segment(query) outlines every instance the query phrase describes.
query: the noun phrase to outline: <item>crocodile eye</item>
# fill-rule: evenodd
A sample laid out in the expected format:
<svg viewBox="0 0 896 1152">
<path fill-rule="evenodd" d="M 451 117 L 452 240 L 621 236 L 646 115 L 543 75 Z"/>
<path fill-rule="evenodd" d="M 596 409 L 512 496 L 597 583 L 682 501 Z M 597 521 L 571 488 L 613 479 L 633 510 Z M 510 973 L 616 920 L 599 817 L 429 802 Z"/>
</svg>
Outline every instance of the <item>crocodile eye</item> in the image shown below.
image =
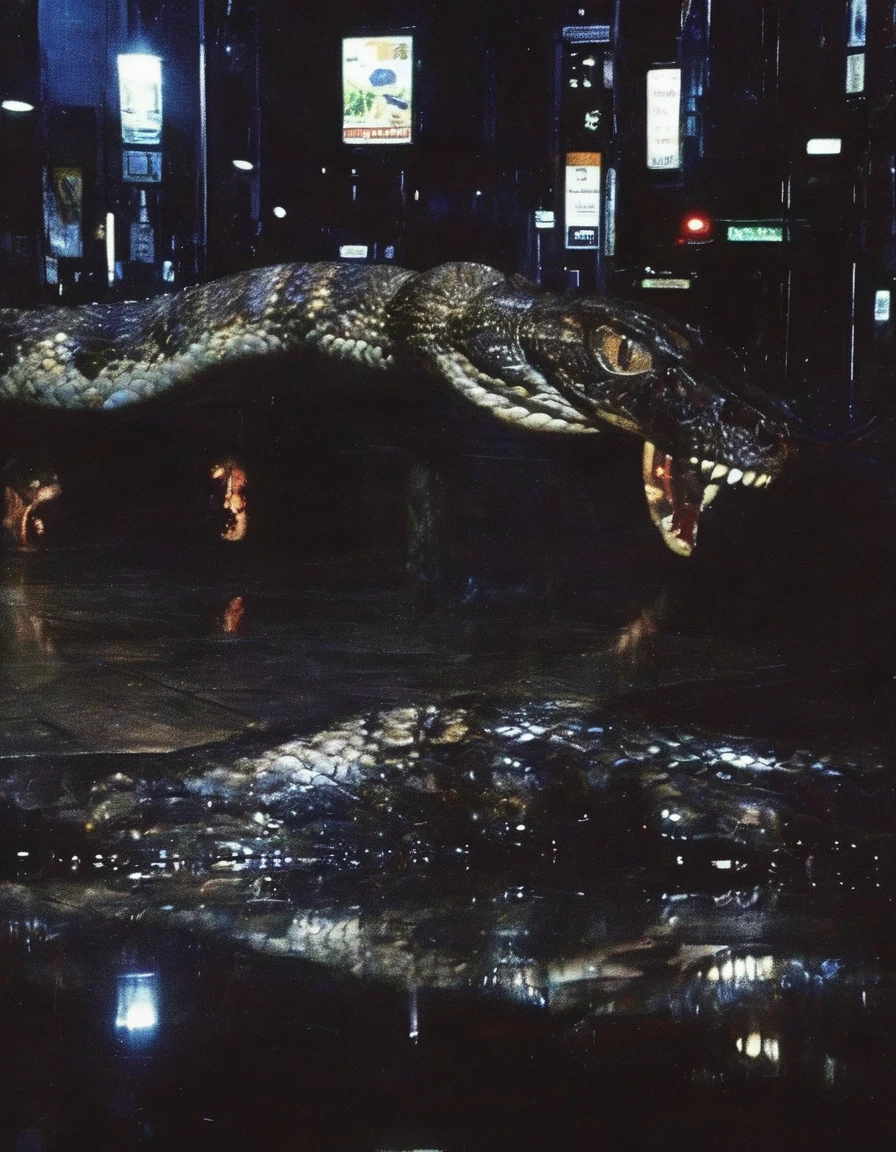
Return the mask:
<svg viewBox="0 0 896 1152">
<path fill-rule="evenodd" d="M 611 372 L 619 374 L 636 374 L 649 371 L 653 366 L 652 353 L 643 345 L 630 337 L 603 326 L 594 335 L 591 341 L 593 350 L 604 368 Z"/>
</svg>

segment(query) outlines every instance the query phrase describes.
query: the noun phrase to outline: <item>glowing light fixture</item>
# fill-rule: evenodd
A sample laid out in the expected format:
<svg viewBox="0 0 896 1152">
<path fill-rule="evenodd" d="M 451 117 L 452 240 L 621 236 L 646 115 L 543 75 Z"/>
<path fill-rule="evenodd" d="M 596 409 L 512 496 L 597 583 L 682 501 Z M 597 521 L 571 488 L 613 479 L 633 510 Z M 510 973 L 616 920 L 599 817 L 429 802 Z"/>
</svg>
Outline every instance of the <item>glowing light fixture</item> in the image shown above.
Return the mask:
<svg viewBox="0 0 896 1152">
<path fill-rule="evenodd" d="M 33 111 L 35 106 L 28 102 L 22 100 L 12 99 L 4 99 L 0 105 L 4 110 L 15 113 L 25 113 Z"/>
<path fill-rule="evenodd" d="M 253 170 L 254 166 L 252 162 L 246 159 L 234 159 L 232 163 L 234 167 L 241 171 L 249 171 Z"/>
<path fill-rule="evenodd" d="M 107 276 L 109 285 L 114 283 L 116 271 L 115 266 L 115 215 L 111 212 L 106 213 L 105 240 L 107 264 Z"/>
<path fill-rule="evenodd" d="M 682 235 L 688 240 L 706 240 L 712 235 L 712 220 L 704 214 L 694 212 L 684 217 L 681 227 Z"/>
<path fill-rule="evenodd" d="M 842 142 L 841 138 L 810 138 L 806 144 L 806 153 L 809 155 L 837 155 L 841 153 L 842 147 Z"/>
<path fill-rule="evenodd" d="M 285 218 L 287 215 L 287 210 L 282 206 L 277 205 L 273 209 L 273 214 L 276 218 L 281 219 Z"/>
</svg>

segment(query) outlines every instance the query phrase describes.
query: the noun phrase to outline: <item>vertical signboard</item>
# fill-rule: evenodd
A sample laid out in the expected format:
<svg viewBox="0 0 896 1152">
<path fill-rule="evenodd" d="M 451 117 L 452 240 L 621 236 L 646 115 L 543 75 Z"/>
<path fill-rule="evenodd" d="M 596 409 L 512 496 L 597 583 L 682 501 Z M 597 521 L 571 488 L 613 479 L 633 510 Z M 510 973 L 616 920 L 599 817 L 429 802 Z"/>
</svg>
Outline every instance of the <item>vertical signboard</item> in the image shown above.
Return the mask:
<svg viewBox="0 0 896 1152">
<path fill-rule="evenodd" d="M 413 108 L 413 38 L 409 35 L 388 35 L 384 36 L 344 38 L 343 43 L 343 142 L 351 144 L 407 144 L 412 142 Z"/>
<path fill-rule="evenodd" d="M 648 170 L 675 170 L 681 167 L 680 120 L 680 101 L 681 71 L 677 68 L 657 68 L 648 70 L 646 92 L 647 152 L 646 161 Z"/>
<path fill-rule="evenodd" d="M 599 248 L 601 195 L 601 152 L 570 152 L 566 154 L 565 181 L 565 215 L 566 237 L 565 248 L 570 249 L 595 249 Z"/>
<path fill-rule="evenodd" d="M 158 145 L 161 141 L 162 119 L 162 85 L 161 62 L 159 57 L 143 54 L 124 54 L 118 56 L 118 62 L 122 139 L 125 144 Z"/>
</svg>

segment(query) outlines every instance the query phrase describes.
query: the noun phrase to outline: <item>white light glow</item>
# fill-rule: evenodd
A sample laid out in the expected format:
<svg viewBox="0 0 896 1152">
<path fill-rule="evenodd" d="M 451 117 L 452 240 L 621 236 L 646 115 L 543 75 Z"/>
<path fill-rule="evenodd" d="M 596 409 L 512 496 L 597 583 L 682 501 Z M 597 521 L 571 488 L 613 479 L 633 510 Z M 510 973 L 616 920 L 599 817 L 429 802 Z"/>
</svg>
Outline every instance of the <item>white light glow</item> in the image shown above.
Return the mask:
<svg viewBox="0 0 896 1152">
<path fill-rule="evenodd" d="M 106 215 L 105 237 L 107 269 L 107 277 L 109 285 L 115 282 L 115 215 L 109 211 Z"/>
<path fill-rule="evenodd" d="M 234 159 L 232 163 L 234 167 L 241 171 L 251 171 L 254 166 L 251 161 L 244 159 Z"/>
<path fill-rule="evenodd" d="M 806 144 L 806 153 L 809 155 L 840 155 L 842 148 L 842 140 L 839 138 L 810 138 Z"/>
<path fill-rule="evenodd" d="M 158 992 L 157 979 L 155 973 L 128 973 L 119 977 L 115 1026 L 130 1032 L 151 1030 L 157 1027 L 159 1021 L 158 1008 Z"/>
<path fill-rule="evenodd" d="M 34 110 L 34 105 L 25 101 L 13 99 L 5 99 L 0 106 L 7 111 L 15 113 L 26 113 Z"/>
<path fill-rule="evenodd" d="M 281 219 L 285 218 L 287 214 L 287 210 L 282 206 L 277 205 L 273 209 L 273 214 L 276 218 Z"/>
<path fill-rule="evenodd" d="M 886 323 L 890 321 L 891 307 L 891 294 L 890 290 L 876 290 L 874 300 L 874 320 L 878 323 Z"/>
</svg>

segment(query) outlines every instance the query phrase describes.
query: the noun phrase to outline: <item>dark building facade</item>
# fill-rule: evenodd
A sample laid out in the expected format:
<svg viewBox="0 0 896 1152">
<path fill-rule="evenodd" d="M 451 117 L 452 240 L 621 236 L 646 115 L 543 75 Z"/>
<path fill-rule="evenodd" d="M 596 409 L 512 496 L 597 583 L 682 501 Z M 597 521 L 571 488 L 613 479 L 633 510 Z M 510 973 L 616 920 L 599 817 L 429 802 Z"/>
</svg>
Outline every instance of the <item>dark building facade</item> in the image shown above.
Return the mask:
<svg viewBox="0 0 896 1152">
<path fill-rule="evenodd" d="M 304 6 L 260 0 L 17 0 L 4 6 L 0 63 L 5 99 L 21 95 L 34 112 L 3 111 L 0 138 L 7 181 L 0 195 L 0 285 L 5 303 L 76 302 L 161 291 L 254 265 L 284 260 L 367 259 L 422 267 L 452 259 L 483 260 L 559 290 L 605 290 L 646 299 L 706 326 L 747 357 L 768 388 L 811 398 L 835 422 L 883 399 L 882 380 L 893 361 L 890 301 L 894 275 L 894 17 L 890 0 L 767 1 L 746 6 L 721 0 L 614 0 L 580 6 L 546 2 L 525 13 L 505 0 L 488 0 L 472 8 L 397 0 L 374 7 L 351 0 Z M 368 45 L 382 36 L 412 36 L 410 102 L 389 88 L 368 95 L 371 109 L 409 124 L 408 141 L 345 138 L 341 62 L 345 38 Z M 124 140 L 118 56 L 140 53 L 161 59 L 161 126 L 155 143 Z"/>
</svg>

